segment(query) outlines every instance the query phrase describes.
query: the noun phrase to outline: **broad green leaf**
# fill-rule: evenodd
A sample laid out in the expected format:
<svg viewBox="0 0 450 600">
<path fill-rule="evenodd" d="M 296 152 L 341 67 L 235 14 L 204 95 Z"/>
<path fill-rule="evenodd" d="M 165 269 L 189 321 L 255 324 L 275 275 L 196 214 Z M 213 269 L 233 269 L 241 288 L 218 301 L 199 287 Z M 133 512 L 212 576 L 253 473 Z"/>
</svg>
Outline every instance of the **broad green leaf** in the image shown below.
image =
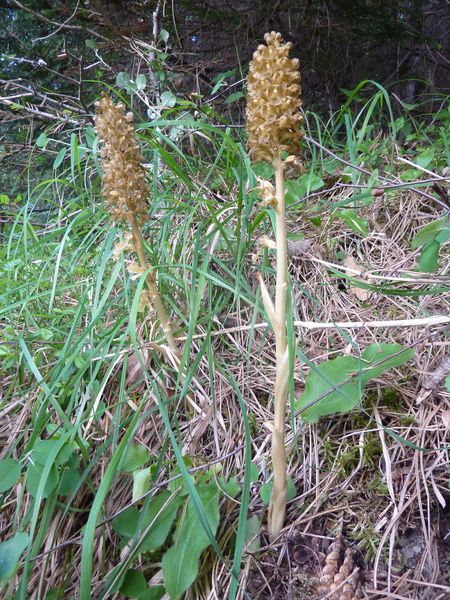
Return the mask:
<svg viewBox="0 0 450 600">
<path fill-rule="evenodd" d="M 142 542 L 139 547 L 139 552 L 149 551 L 153 551 L 160 547 L 166 540 L 182 501 L 181 497 L 176 497 L 164 508 L 163 508 L 171 494 L 168 490 L 163 490 L 154 497 L 140 512 L 135 507 L 131 507 L 116 517 L 112 522 L 113 529 L 122 537 L 127 541 L 135 537 L 139 537 L 152 522 L 154 523 Z"/>
<path fill-rule="evenodd" d="M 252 483 L 258 481 L 259 477 L 259 471 L 258 467 L 255 463 L 251 463 L 250 472 L 250 483 Z"/>
<path fill-rule="evenodd" d="M 241 489 L 236 477 L 233 477 L 227 480 L 223 476 L 218 479 L 221 490 L 227 495 L 233 498 L 237 496 Z"/>
<path fill-rule="evenodd" d="M 306 193 L 306 186 L 302 183 L 298 181 L 294 180 L 289 180 L 285 182 L 285 188 L 286 196 L 285 194 L 286 204 L 289 205 L 299 201 Z"/>
<path fill-rule="evenodd" d="M 149 588 L 148 588 L 145 593 L 140 596 L 139 600 L 161 600 L 165 594 L 165 590 L 164 586 L 160 585 Z"/>
<path fill-rule="evenodd" d="M 126 573 L 124 579 L 120 587 L 120 591 L 125 597 L 130 598 L 139 599 L 148 589 L 146 580 L 144 576 L 141 571 L 133 569 L 129 569 Z"/>
<path fill-rule="evenodd" d="M 11 458 L 7 458 L 0 461 L 0 493 L 6 492 L 16 485 L 20 477 L 21 469 L 20 463 L 16 460 Z"/>
<path fill-rule="evenodd" d="M 0 345 L 0 359 L 12 358 L 14 355 L 14 353 L 10 347 L 4 345 Z"/>
<path fill-rule="evenodd" d="M 299 182 L 305 185 L 305 192 L 312 192 L 316 191 L 320 189 L 325 185 L 323 180 L 317 175 L 313 174 L 305 174 L 300 177 Z"/>
<path fill-rule="evenodd" d="M 253 165 L 253 173 L 258 177 L 268 180 L 274 176 L 274 168 L 272 164 L 267 162 L 260 162 Z"/>
<path fill-rule="evenodd" d="M 28 545 L 30 541 L 30 539 L 28 535 L 24 533 L 18 533 L 10 539 L 0 543 L 0 582 L 7 583 L 12 576 L 13 576 L 18 564 L 21 555 Z"/>
<path fill-rule="evenodd" d="M 50 329 L 46 328 L 41 328 L 36 331 L 34 337 L 42 339 L 46 341 L 52 340 L 54 337 L 54 333 L 55 332 Z"/>
<path fill-rule="evenodd" d="M 171 494 L 168 490 L 161 490 L 151 501 L 147 510 L 143 509 L 142 524 L 139 526 L 142 533 L 153 521 L 153 525 L 140 546 L 140 551 L 152 552 L 161 546 L 166 540 L 171 529 L 179 508 L 182 502 L 182 496 L 173 498 L 169 504 L 163 508 Z"/>
<path fill-rule="evenodd" d="M 291 477 L 287 475 L 287 501 L 289 501 L 296 497 L 297 493 L 296 487 Z"/>
<path fill-rule="evenodd" d="M 137 75 L 135 82 L 137 90 L 140 91 L 145 89 L 147 83 L 145 75 L 141 73 L 142 74 Z"/>
<path fill-rule="evenodd" d="M 435 240 L 441 244 L 443 244 L 450 240 L 450 224 L 446 224 L 448 225 L 443 229 L 436 235 Z"/>
<path fill-rule="evenodd" d="M 245 543 L 247 552 L 256 553 L 260 548 L 260 542 L 261 522 L 260 518 L 256 515 L 253 515 L 248 518 L 246 525 L 245 536 Z"/>
<path fill-rule="evenodd" d="M 379 186 L 380 185 L 379 174 L 379 170 L 377 169 L 373 169 L 370 176 L 369 176 L 367 184 L 369 188 L 375 188 Z"/>
<path fill-rule="evenodd" d="M 226 104 L 230 104 L 244 97 L 245 96 L 244 92 L 240 91 L 236 91 L 228 96 L 225 100 L 225 101 Z"/>
<path fill-rule="evenodd" d="M 49 454 L 54 447 L 58 444 L 58 439 L 43 439 L 45 440 L 38 439 L 36 442 L 31 453 L 31 456 L 34 462 L 40 465 L 45 465 Z M 72 449 L 67 443 L 58 454 L 54 462 L 54 465 L 59 466 L 68 462 L 72 453 Z"/>
<path fill-rule="evenodd" d="M 134 89 L 134 85 L 131 79 L 129 74 L 125 72 L 119 72 L 116 77 L 116 85 L 120 88 L 125 89 L 129 91 Z"/>
<path fill-rule="evenodd" d="M 361 365 L 362 372 L 361 377 L 363 382 L 366 383 L 371 379 L 376 378 L 387 370 L 400 366 L 414 357 L 414 350 L 410 348 L 406 348 L 399 344 L 378 343 L 369 345 L 362 354 L 363 363 Z"/>
<path fill-rule="evenodd" d="M 174 537 L 175 543 L 164 555 L 162 561 L 163 579 L 171 600 L 178 600 L 197 578 L 200 554 L 209 546 L 209 539 L 202 526 L 192 500 L 189 500 L 186 513 L 180 520 Z M 217 486 L 212 485 L 198 487 L 198 493 L 203 505 L 206 519 L 214 535 L 219 522 L 219 492 Z"/>
<path fill-rule="evenodd" d="M 131 539 L 134 535 L 137 529 L 140 516 L 140 513 L 138 509 L 132 506 L 128 508 L 112 520 L 111 524 L 113 528 L 119 535 L 127 540 Z"/>
<path fill-rule="evenodd" d="M 269 504 L 273 486 L 273 484 L 269 482 L 265 482 L 267 483 L 262 484 L 259 491 L 262 502 L 266 505 L 268 505 Z"/>
<path fill-rule="evenodd" d="M 223 81 L 223 80 L 233 76 L 236 74 L 236 69 L 232 69 L 224 72 L 221 72 L 217 74 L 212 78 L 212 82 L 216 83 L 219 81 Z"/>
<path fill-rule="evenodd" d="M 87 127 L 84 131 L 85 135 L 86 143 L 89 148 L 93 148 L 96 138 L 96 132 L 94 128 L 92 127 Z"/>
<path fill-rule="evenodd" d="M 59 494 L 63 496 L 67 496 L 76 490 L 80 481 L 81 474 L 79 469 L 80 465 L 80 460 L 77 454 L 73 453 L 70 458 L 67 464 L 62 469 L 62 473 L 61 482 L 58 491 Z"/>
<path fill-rule="evenodd" d="M 318 176 L 312 173 L 301 175 L 297 180 L 289 180 L 285 182 L 286 194 L 286 203 L 289 204 L 297 201 L 307 194 L 321 189 L 324 185 L 324 181 Z"/>
<path fill-rule="evenodd" d="M 132 502 L 134 502 L 141 498 L 145 493 L 149 491 L 149 487 L 151 479 L 151 467 L 145 468 L 134 471 L 132 475 L 133 477 Z"/>
<path fill-rule="evenodd" d="M 448 375 L 445 380 L 445 387 L 448 392 L 450 392 L 450 375 Z"/>
<path fill-rule="evenodd" d="M 358 234 L 364 237 L 368 236 L 368 225 L 366 220 L 357 215 L 356 211 L 349 209 L 343 209 L 336 213 L 344 222 L 347 226 Z"/>
<path fill-rule="evenodd" d="M 159 103 L 159 106 L 165 108 L 172 108 L 176 105 L 177 101 L 176 97 L 173 93 L 169 91 L 164 91 L 161 95 Z"/>
<path fill-rule="evenodd" d="M 57 170 L 59 166 L 60 166 L 64 159 L 66 154 L 66 148 L 61 148 L 58 153 L 54 161 L 53 165 L 53 169 Z"/>
<path fill-rule="evenodd" d="M 423 151 L 419 154 L 416 156 L 414 161 L 417 165 L 422 167 L 425 168 L 431 163 L 434 158 L 434 150 L 430 145 L 430 147 Z"/>
<path fill-rule="evenodd" d="M 423 227 L 420 231 L 416 234 L 411 242 L 411 246 L 414 248 L 418 248 L 434 241 L 439 234 L 443 231 L 448 229 L 450 224 L 448 217 L 447 216 L 432 222 Z"/>
<path fill-rule="evenodd" d="M 359 369 L 361 362 L 355 357 L 343 356 L 322 363 L 309 373 L 306 379 L 305 389 L 302 395 L 296 402 L 296 409 L 301 410 L 301 418 L 306 421 L 315 422 L 322 416 L 351 411 L 361 401 L 361 395 L 358 383 L 353 380 Z"/>
<path fill-rule="evenodd" d="M 345 412 L 355 407 L 362 399 L 365 384 L 371 379 L 377 377 L 387 370 L 402 365 L 413 357 L 413 350 L 404 348 L 397 344 L 372 344 L 363 352 L 361 360 L 355 357 L 344 356 L 321 363 L 308 374 L 304 392 L 295 405 L 301 412 L 302 419 L 306 421 L 315 422 L 322 416 Z"/>
<path fill-rule="evenodd" d="M 263 484 L 260 489 L 260 496 L 265 505 L 269 504 L 272 491 L 273 487 L 273 482 L 271 481 Z M 294 483 L 291 477 L 289 475 L 287 478 L 287 501 L 292 500 L 297 495 L 297 491 Z"/>
<path fill-rule="evenodd" d="M 165 43 L 168 41 L 169 37 L 169 32 L 165 29 L 161 29 L 160 33 L 159 34 L 160 39 Z"/>
<path fill-rule="evenodd" d="M 404 117 L 400 117 L 395 120 L 394 125 L 395 129 L 397 132 L 400 131 L 405 124 L 405 119 Z"/>
<path fill-rule="evenodd" d="M 45 148 L 49 140 L 48 140 L 47 136 L 44 131 L 43 133 L 40 134 L 36 141 L 36 145 L 41 148 Z"/>
<path fill-rule="evenodd" d="M 26 477 L 26 485 L 29 493 L 34 497 L 36 496 L 44 469 L 43 465 L 37 463 L 28 465 Z M 58 471 L 55 465 L 53 465 L 50 470 L 44 487 L 43 498 L 48 498 L 58 484 Z"/>
<path fill-rule="evenodd" d="M 227 84 L 224 83 L 225 77 L 221 74 L 219 75 L 221 75 L 219 79 L 215 78 L 213 78 L 213 81 L 215 81 L 215 84 L 213 88 L 211 89 L 210 96 L 214 96 L 220 88 Z"/>
<path fill-rule="evenodd" d="M 433 273 L 437 271 L 438 265 L 438 260 L 440 247 L 440 243 L 436 240 L 429 243 L 424 246 L 419 258 L 419 268 L 420 272 L 425 273 Z"/>
<path fill-rule="evenodd" d="M 416 169 L 414 169 L 410 168 L 405 170 L 400 173 L 400 179 L 403 181 L 414 181 L 420 178 L 422 174 L 422 172 Z"/>
<path fill-rule="evenodd" d="M 140 445 L 131 445 L 128 449 L 121 464 L 121 471 L 128 472 L 132 472 L 142 467 L 146 463 L 151 459 L 149 453 L 144 446 Z"/>
</svg>

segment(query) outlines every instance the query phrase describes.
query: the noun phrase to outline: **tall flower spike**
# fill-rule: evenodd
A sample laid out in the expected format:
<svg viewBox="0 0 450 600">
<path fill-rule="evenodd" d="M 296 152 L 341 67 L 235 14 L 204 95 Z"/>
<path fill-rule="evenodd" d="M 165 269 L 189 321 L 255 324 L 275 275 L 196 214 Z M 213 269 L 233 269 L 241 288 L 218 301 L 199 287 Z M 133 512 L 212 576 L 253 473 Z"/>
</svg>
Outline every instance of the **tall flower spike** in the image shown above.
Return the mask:
<svg viewBox="0 0 450 600">
<path fill-rule="evenodd" d="M 121 103 L 115 105 L 108 96 L 104 96 L 96 105 L 97 111 L 95 122 L 98 135 L 102 143 L 103 169 L 103 194 L 109 206 L 109 211 L 113 220 L 130 225 L 133 243 L 133 251 L 138 255 L 139 265 L 133 265 L 133 272 L 140 275 L 148 271 L 146 282 L 149 293 L 141 299 L 141 306 L 146 299 L 154 309 L 159 319 L 173 357 L 177 358 L 180 353 L 172 331 L 172 327 L 155 281 L 155 269 L 151 270 L 146 255 L 140 226 L 146 217 L 149 192 L 145 171 L 142 165 L 142 155 L 134 132 L 132 112 L 125 112 L 125 106 Z"/>
<path fill-rule="evenodd" d="M 253 161 L 271 161 L 275 171 L 275 189 L 270 182 L 260 181 L 259 187 L 264 204 L 274 208 L 275 218 L 275 243 L 270 245 L 276 250 L 276 278 L 275 301 L 273 301 L 261 275 L 260 284 L 264 306 L 275 335 L 276 357 L 276 375 L 274 385 L 274 416 L 272 430 L 272 453 L 273 485 L 268 514 L 268 527 L 270 538 L 275 539 L 283 529 L 287 499 L 287 466 L 285 442 L 287 401 L 290 355 L 290 350 L 287 340 L 286 311 L 289 286 L 285 208 L 285 163 L 282 159 L 281 152 L 287 152 L 291 156 L 298 154 L 303 133 L 300 127 L 302 119 L 300 113 L 300 75 L 298 69 L 298 60 L 289 58 L 290 43 L 283 44 L 281 33 L 270 32 L 265 35 L 266 45 L 260 45 L 254 55 L 249 67 L 247 108 L 246 113 L 249 138 L 248 145 L 250 157 Z"/>
<path fill-rule="evenodd" d="M 301 140 L 304 134 L 300 127 L 302 121 L 302 117 L 299 111 L 301 105 L 300 94 L 301 90 L 300 86 L 299 59 L 290 59 L 288 55 L 292 46 L 291 42 L 283 44 L 281 34 L 274 32 L 264 34 L 266 45 L 260 45 L 254 54 L 250 64 L 247 82 L 247 107 L 246 111 L 247 129 L 249 136 L 248 145 L 250 157 L 254 161 L 271 161 L 279 153 L 285 151 L 290 155 L 298 154 Z"/>
<path fill-rule="evenodd" d="M 134 132 L 133 123 L 133 116 L 131 112 L 126 112 L 125 107 L 122 103 L 115 105 L 109 97 L 105 95 L 100 101 L 96 103 L 97 111 L 95 119 L 95 125 L 102 144 L 103 170 L 103 193 L 113 220 L 132 223 L 134 217 L 139 222 L 143 221 L 148 210 L 149 187 L 146 178 L 145 170 L 142 166 L 142 154 Z"/>
</svg>

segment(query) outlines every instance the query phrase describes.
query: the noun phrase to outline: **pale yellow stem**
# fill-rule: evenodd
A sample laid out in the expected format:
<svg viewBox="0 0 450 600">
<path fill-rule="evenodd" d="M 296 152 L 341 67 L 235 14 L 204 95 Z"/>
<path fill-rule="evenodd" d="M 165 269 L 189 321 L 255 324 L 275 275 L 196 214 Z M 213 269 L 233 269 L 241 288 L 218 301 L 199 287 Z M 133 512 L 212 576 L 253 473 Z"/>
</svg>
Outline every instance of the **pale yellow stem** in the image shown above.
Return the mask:
<svg viewBox="0 0 450 600">
<path fill-rule="evenodd" d="M 155 281 L 155 275 L 151 271 L 147 276 L 146 283 L 150 296 L 150 301 L 160 321 L 161 327 L 163 331 L 170 349 L 176 359 L 179 355 L 179 349 L 174 338 L 170 322 L 166 312 Z M 143 269 L 148 270 L 150 266 L 146 258 L 140 226 L 135 215 L 133 215 L 131 224 L 134 243 L 140 265 Z"/>
<path fill-rule="evenodd" d="M 287 485 L 287 473 L 285 444 L 286 412 L 289 366 L 286 333 L 286 303 L 288 286 L 287 241 L 286 236 L 284 179 L 283 164 L 279 153 L 273 160 L 276 178 L 276 253 L 276 289 L 275 304 L 276 320 L 274 327 L 276 346 L 276 375 L 274 395 L 274 417 L 272 439 L 273 488 L 269 508 L 268 523 L 269 534 L 272 540 L 279 535 L 284 523 L 286 507 Z"/>
</svg>

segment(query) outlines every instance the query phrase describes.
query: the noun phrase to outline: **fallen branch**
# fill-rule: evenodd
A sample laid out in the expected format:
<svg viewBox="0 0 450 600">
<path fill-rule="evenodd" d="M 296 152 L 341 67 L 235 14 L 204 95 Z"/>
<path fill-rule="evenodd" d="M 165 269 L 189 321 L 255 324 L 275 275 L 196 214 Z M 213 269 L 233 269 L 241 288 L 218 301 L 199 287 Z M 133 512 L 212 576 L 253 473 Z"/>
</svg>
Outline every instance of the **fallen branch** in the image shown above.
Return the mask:
<svg viewBox="0 0 450 600">
<path fill-rule="evenodd" d="M 294 321 L 294 326 L 311 330 L 332 329 L 380 328 L 411 327 L 420 327 L 444 324 L 450 324 L 450 316 L 443 315 L 441 316 L 434 316 L 412 319 L 377 321 L 356 321 L 330 322 Z M 245 325 L 222 329 L 210 333 L 211 336 L 216 336 L 233 333 L 252 330 L 253 329 L 264 329 L 270 325 L 266 322 L 250 325 Z M 193 335 L 193 339 L 201 339 L 206 337 L 207 333 L 202 333 Z M 185 341 L 188 336 L 176 336 L 177 341 Z"/>
</svg>

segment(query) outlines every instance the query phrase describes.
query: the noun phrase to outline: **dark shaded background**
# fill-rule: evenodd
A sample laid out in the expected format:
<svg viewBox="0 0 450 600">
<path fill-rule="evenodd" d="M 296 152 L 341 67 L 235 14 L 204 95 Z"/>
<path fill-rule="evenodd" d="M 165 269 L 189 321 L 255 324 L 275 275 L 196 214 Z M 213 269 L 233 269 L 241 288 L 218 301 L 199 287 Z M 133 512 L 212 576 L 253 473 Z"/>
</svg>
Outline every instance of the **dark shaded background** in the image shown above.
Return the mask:
<svg viewBox="0 0 450 600">
<path fill-rule="evenodd" d="M 54 84 L 76 96 L 80 81 L 96 75 L 112 78 L 114 71 L 126 70 L 132 59 L 129 47 L 131 41 L 136 39 L 149 44 L 153 42 L 153 15 L 158 6 L 158 26 L 170 31 L 170 66 L 185 76 L 185 81 L 178 80 L 180 87 L 192 88 L 191 75 L 206 83 L 219 72 L 235 68 L 245 76 L 247 62 L 266 31 L 277 30 L 294 43 L 294 52 L 301 60 L 306 104 L 320 110 L 337 107 L 345 97 L 342 90 L 354 88 L 361 80 L 372 79 L 390 88 L 403 99 L 412 102 L 428 94 L 450 93 L 450 2 L 446 0 L 240 0 L 188 0 L 127 2 L 123 1 L 29 1 L 2 0 L 0 4 L 1 31 L 0 50 L 3 56 L 0 71 L 2 82 L 21 77 L 32 85 Z M 107 64 L 98 63 L 99 73 L 85 68 L 96 60 L 95 49 Z"/>
<path fill-rule="evenodd" d="M 354 88 L 361 80 L 371 79 L 389 87 L 403 99 L 412 102 L 422 99 L 424 94 L 449 93 L 450 55 L 450 2 L 431 0 L 400 1 L 396 0 L 337 0 L 325 1 L 303 0 L 246 0 L 242 2 L 183 0 L 176 3 L 176 9 L 172 16 L 177 28 L 183 50 L 194 54 L 204 65 L 204 72 L 210 76 L 219 70 L 227 70 L 240 62 L 245 65 L 265 32 L 271 30 L 279 31 L 294 44 L 294 54 L 301 59 L 305 104 L 316 109 L 336 109 L 346 96 L 341 91 Z M 192 43 L 192 36 L 199 38 Z"/>
<path fill-rule="evenodd" d="M 266 31 L 277 30 L 294 43 L 293 54 L 301 60 L 304 107 L 326 116 L 336 110 L 361 80 L 374 80 L 389 89 L 397 115 L 403 111 L 402 100 L 420 106 L 421 113 L 431 112 L 450 91 L 450 0 L 160 0 L 128 2 L 122 0 L 88 1 L 0 0 L 0 82 L 2 86 L 0 101 L 0 161 L 6 170 L 24 165 L 23 152 L 45 126 L 64 127 L 90 123 L 94 102 L 107 83 L 115 86 L 118 72 L 130 73 L 131 78 L 144 71 L 149 83 L 146 92 L 151 97 L 153 86 L 156 97 L 163 89 L 172 88 L 178 96 L 189 98 L 201 96 L 206 103 L 217 97 L 215 108 L 220 112 L 224 99 L 232 93 L 243 89 L 249 59 Z M 216 75 L 230 70 L 220 94 L 211 94 Z M 168 40 L 160 39 L 161 28 L 169 32 Z M 237 106 L 236 118 L 242 118 L 242 106 Z"/>
</svg>

